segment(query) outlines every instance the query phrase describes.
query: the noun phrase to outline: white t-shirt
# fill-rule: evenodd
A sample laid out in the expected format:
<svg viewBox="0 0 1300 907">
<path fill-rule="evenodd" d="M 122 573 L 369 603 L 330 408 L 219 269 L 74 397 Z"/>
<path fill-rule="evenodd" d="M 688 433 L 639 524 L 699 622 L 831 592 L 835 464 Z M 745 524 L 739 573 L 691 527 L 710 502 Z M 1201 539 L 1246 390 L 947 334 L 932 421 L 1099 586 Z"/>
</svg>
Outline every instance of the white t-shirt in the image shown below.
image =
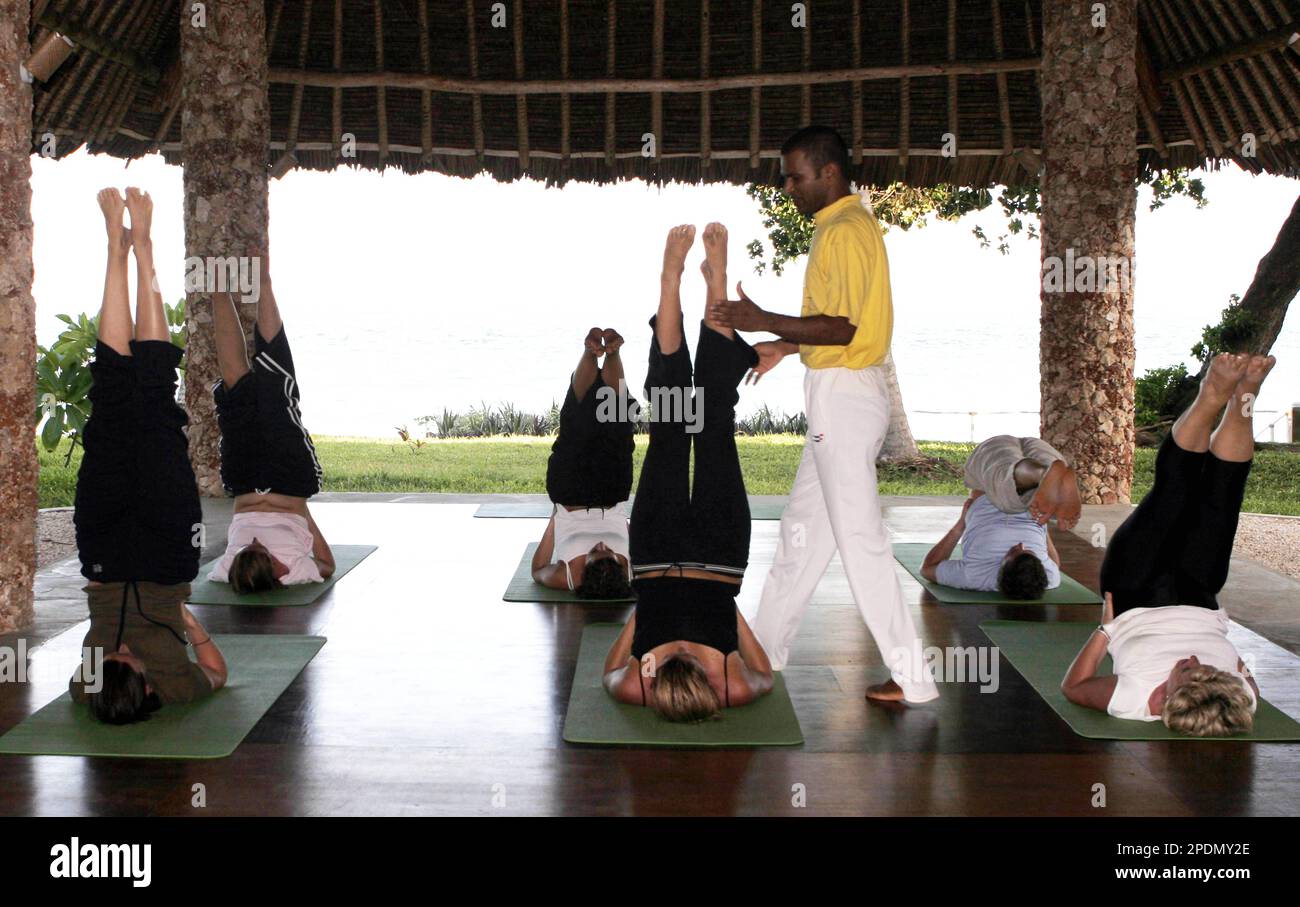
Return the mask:
<svg viewBox="0 0 1300 907">
<path fill-rule="evenodd" d="M 1162 716 L 1151 714 L 1147 703 L 1153 691 L 1166 682 L 1175 663 L 1194 654 L 1201 663 L 1231 673 L 1240 678 L 1251 698 L 1251 712 L 1257 705 L 1255 692 L 1238 668 L 1240 654 L 1227 639 L 1228 619 L 1224 611 L 1192 606 L 1166 606 L 1130 609 L 1102 627 L 1110 637 L 1109 649 L 1117 682 L 1106 712 L 1115 717 L 1145 721 L 1159 721 Z"/>
<path fill-rule="evenodd" d="M 961 539 L 961 558 L 945 560 L 936 566 L 936 578 L 939 583 L 956 588 L 985 591 L 997 591 L 999 571 L 1008 551 L 1017 544 L 1023 544 L 1027 552 L 1034 554 L 1043 564 L 1047 579 L 1047 589 L 1057 588 L 1061 581 L 1059 566 L 1049 556 L 1047 545 L 1047 527 L 1039 524 L 1028 512 L 1012 514 L 1001 512 L 990 500 L 985 494 L 975 500 L 967 511 L 965 530 Z"/>
<path fill-rule="evenodd" d="M 262 543 L 273 557 L 288 567 L 288 573 L 278 580 L 284 586 L 325 581 L 311 555 L 315 541 L 306 519 L 300 515 L 280 512 L 248 511 L 234 514 L 229 528 L 227 550 L 214 564 L 208 578 L 215 582 L 229 582 L 228 575 L 233 559 L 255 539 Z"/>
<path fill-rule="evenodd" d="M 579 556 L 586 556 L 598 542 L 604 542 L 615 554 L 620 555 L 628 561 L 628 578 L 631 579 L 630 548 L 627 512 L 623 502 L 606 509 L 594 508 L 569 511 L 561 504 L 554 513 L 554 534 L 552 563 L 565 562 L 567 574 L 569 562 Z"/>
</svg>

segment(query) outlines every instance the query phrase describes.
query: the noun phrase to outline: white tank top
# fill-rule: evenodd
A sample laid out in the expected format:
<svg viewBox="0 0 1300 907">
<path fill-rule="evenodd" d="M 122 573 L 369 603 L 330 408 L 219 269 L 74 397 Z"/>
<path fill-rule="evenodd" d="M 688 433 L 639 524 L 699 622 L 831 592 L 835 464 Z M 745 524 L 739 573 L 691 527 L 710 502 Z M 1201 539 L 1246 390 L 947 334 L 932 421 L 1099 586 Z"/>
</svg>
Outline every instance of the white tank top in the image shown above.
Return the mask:
<svg viewBox="0 0 1300 907">
<path fill-rule="evenodd" d="M 552 563 L 565 562 L 567 575 L 569 562 L 577 557 L 587 555 L 597 543 L 604 542 L 613 552 L 628 560 L 628 578 L 631 579 L 629 534 L 625 505 L 621 502 L 604 510 L 597 508 L 568 511 L 562 505 L 557 508 L 554 515 L 554 541 Z M 568 585 L 573 588 L 571 573 Z"/>
</svg>

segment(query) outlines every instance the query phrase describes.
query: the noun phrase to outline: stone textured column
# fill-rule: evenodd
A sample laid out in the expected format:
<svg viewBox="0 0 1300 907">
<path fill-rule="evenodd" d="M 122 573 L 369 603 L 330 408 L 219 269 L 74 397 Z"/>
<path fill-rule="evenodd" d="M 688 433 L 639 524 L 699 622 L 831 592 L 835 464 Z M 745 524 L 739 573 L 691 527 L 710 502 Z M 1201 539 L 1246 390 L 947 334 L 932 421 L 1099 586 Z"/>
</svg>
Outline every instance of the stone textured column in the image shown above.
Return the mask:
<svg viewBox="0 0 1300 907">
<path fill-rule="evenodd" d="M 246 256 L 264 248 L 267 234 L 269 121 L 268 116 L 266 26 L 263 0 L 227 0 L 202 5 L 205 18 L 199 20 L 192 4 L 180 3 L 184 222 L 187 258 Z M 208 292 L 187 293 L 187 367 L 184 398 L 190 417 L 190 452 L 201 494 L 219 496 L 223 493 L 219 475 L 219 432 L 210 388 L 219 376 L 212 326 L 212 299 Z M 251 343 L 256 306 L 241 307 L 245 330 Z"/>
<path fill-rule="evenodd" d="M 1043 4 L 1043 46 L 1040 82 L 1042 109 L 1041 243 L 1043 266 L 1040 354 L 1041 436 L 1063 452 L 1077 468 L 1085 503 L 1128 502 L 1131 488 L 1134 439 L 1134 235 L 1137 164 L 1136 0 L 1109 0 L 1104 5 L 1077 0 L 1054 0 Z M 1117 261 L 1128 272 L 1104 289 L 1088 286 L 1088 265 Z M 1097 28 L 1094 6 L 1104 7 L 1105 25 Z"/>
<path fill-rule="evenodd" d="M 30 625 L 34 619 L 33 588 L 36 559 L 37 465 L 33 418 L 34 413 L 36 348 L 32 250 L 33 230 L 31 212 L 32 92 L 21 76 L 21 66 L 28 56 L 29 0 L 0 0 L 0 634 Z"/>
</svg>

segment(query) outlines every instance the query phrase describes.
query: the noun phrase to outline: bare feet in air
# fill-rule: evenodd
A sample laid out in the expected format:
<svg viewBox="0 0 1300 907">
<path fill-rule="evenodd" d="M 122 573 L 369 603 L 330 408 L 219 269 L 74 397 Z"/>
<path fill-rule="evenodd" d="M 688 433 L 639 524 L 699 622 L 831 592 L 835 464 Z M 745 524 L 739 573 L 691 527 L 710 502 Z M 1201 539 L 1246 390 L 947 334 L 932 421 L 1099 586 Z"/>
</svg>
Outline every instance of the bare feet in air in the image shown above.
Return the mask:
<svg viewBox="0 0 1300 907">
<path fill-rule="evenodd" d="M 1245 376 L 1253 358 L 1246 354 L 1221 353 L 1215 357 L 1201 383 L 1196 404 L 1208 406 L 1215 411 L 1221 410 L 1233 394 L 1238 384 Z M 1267 374 L 1266 368 L 1262 374 Z"/>
<path fill-rule="evenodd" d="M 694 242 L 696 227 L 690 223 L 671 228 L 668 233 L 664 254 L 663 274 L 680 277 L 684 269 L 686 256 Z"/>
<path fill-rule="evenodd" d="M 135 187 L 127 187 L 125 203 L 131 217 L 133 238 L 136 243 L 146 242 L 150 239 L 153 202 L 149 194 Z"/>
<path fill-rule="evenodd" d="M 592 327 L 584 339 L 584 348 L 586 352 L 594 356 L 599 357 L 605 352 L 603 340 L 603 331 L 598 327 Z"/>
<path fill-rule="evenodd" d="M 904 702 L 904 693 L 900 686 L 891 679 L 884 683 L 869 686 L 866 691 L 866 699 L 884 702 Z"/>
<path fill-rule="evenodd" d="M 1263 382 L 1276 363 L 1276 357 L 1255 355 L 1249 357 L 1244 374 L 1239 380 L 1233 394 L 1240 399 L 1249 394 L 1249 401 L 1252 406 Z"/>
<path fill-rule="evenodd" d="M 624 342 L 624 338 L 614 329 L 610 328 L 606 328 L 601 333 L 604 351 L 610 354 L 618 353 Z"/>
<path fill-rule="evenodd" d="M 1056 518 L 1058 527 L 1067 531 L 1076 525 L 1081 515 L 1081 498 L 1075 471 L 1060 460 L 1053 462 L 1040 482 L 1036 493 L 1030 502 L 1029 511 L 1040 525 L 1045 525 L 1052 517 Z"/>
<path fill-rule="evenodd" d="M 131 230 L 125 227 L 123 216 L 125 209 L 125 203 L 117 188 L 104 188 L 97 193 L 97 200 L 105 217 L 105 221 L 110 247 L 113 251 L 124 252 L 129 250 L 132 241 Z"/>
<path fill-rule="evenodd" d="M 701 266 L 701 271 L 711 289 L 715 289 L 714 285 L 715 279 L 720 285 L 721 294 L 725 296 L 728 233 L 724 224 L 712 222 L 705 227 L 702 238 L 705 249 L 705 260 Z"/>
</svg>

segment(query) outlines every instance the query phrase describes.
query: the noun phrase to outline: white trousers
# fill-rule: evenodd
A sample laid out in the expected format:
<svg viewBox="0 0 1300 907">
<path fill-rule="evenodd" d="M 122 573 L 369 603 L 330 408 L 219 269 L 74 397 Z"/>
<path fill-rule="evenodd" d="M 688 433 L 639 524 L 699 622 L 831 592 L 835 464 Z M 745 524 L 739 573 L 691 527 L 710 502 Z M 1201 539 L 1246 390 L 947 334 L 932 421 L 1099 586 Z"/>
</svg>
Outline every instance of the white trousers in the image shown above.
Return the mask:
<svg viewBox="0 0 1300 907">
<path fill-rule="evenodd" d="M 787 663 L 789 648 L 818 583 L 838 549 L 855 602 L 886 663 L 909 703 L 937 699 L 937 690 L 895 572 L 891 542 L 881 512 L 875 463 L 889 426 L 890 402 L 883 368 L 864 369 L 832 368 L 807 370 L 804 383 L 808 435 L 788 505 L 783 512 L 775 560 L 764 585 L 753 629 L 776 670 Z"/>
</svg>

